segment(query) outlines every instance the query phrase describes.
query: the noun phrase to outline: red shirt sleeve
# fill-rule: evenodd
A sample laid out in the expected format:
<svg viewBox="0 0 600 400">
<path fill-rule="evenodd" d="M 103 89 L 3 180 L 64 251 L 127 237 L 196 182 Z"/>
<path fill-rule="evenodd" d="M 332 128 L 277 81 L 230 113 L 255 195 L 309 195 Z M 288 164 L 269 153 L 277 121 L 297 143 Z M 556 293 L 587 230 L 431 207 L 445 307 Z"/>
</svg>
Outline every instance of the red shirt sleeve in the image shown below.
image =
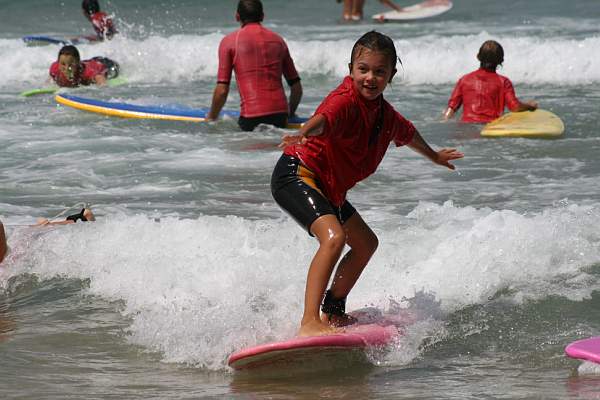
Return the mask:
<svg viewBox="0 0 600 400">
<path fill-rule="evenodd" d="M 504 78 L 503 86 L 505 105 L 512 111 L 517 109 L 520 103 L 516 96 L 513 86 L 511 82 L 508 78 Z"/>
<path fill-rule="evenodd" d="M 315 111 L 314 115 L 322 114 L 326 119 L 326 123 L 324 129 L 324 134 L 329 134 L 337 132 L 345 132 L 346 130 L 354 125 L 354 118 L 357 114 L 356 112 L 352 113 L 352 110 L 357 111 L 353 106 L 353 102 L 350 96 L 334 94 L 327 97 Z"/>
<path fill-rule="evenodd" d="M 462 77 L 457 83 L 454 89 L 448 102 L 448 107 L 455 111 L 459 109 L 463 102 L 462 83 Z"/>
<path fill-rule="evenodd" d="M 218 52 L 219 62 L 217 77 L 217 83 L 222 83 L 229 84 L 231 80 L 233 66 L 234 50 L 231 44 L 232 40 L 235 40 L 240 31 L 233 33 L 234 36 L 231 34 L 225 37 L 220 43 Z"/>
<path fill-rule="evenodd" d="M 394 135 L 393 136 L 393 140 L 396 146 L 402 146 L 411 143 L 413 139 L 416 132 L 416 129 L 412 123 L 401 115 L 401 114 L 394 110 L 395 116 L 393 128 Z"/>
<path fill-rule="evenodd" d="M 282 66 L 282 71 L 284 76 L 288 83 L 293 80 L 296 80 L 299 76 L 294 64 L 293 60 L 289 52 L 287 45 L 285 45 L 285 51 L 284 58 Z"/>
</svg>

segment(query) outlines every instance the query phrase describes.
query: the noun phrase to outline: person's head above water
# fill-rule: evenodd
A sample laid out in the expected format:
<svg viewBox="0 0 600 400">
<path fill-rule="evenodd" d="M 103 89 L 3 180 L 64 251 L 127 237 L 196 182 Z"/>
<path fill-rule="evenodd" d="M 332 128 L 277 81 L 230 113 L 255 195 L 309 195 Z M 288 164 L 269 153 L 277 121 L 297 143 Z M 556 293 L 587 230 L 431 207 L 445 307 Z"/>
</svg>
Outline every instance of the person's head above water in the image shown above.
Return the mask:
<svg viewBox="0 0 600 400">
<path fill-rule="evenodd" d="M 351 55 L 351 60 L 349 64 L 350 76 L 353 80 L 355 89 L 366 99 L 371 100 L 377 98 L 391 81 L 396 72 L 397 55 L 393 40 L 387 36 L 375 31 L 371 31 L 360 37 L 353 47 Z"/>
<path fill-rule="evenodd" d="M 354 45 L 348 66 L 350 70 L 350 76 L 354 82 L 354 87 L 360 95 L 368 100 L 374 100 L 383 92 L 396 73 L 396 63 L 398 58 L 394 41 L 387 36 L 378 32 L 372 31 L 364 34 L 358 39 Z"/>
<path fill-rule="evenodd" d="M 477 55 L 477 58 L 480 62 L 480 66 L 486 70 L 495 71 L 499 65 L 503 64 L 504 58 L 504 52 L 502 46 L 497 42 L 493 40 L 488 40 L 482 44 Z"/>
<path fill-rule="evenodd" d="M 100 11 L 100 7 L 98 1 L 96 0 L 83 0 L 82 3 L 82 8 L 84 15 L 88 16 L 88 17 Z"/>
<path fill-rule="evenodd" d="M 59 67 L 59 71 L 70 81 L 74 81 L 79 76 L 80 70 L 80 55 L 76 47 L 71 45 L 66 45 L 60 49 L 57 60 Z"/>
<path fill-rule="evenodd" d="M 396 71 L 396 66 L 398 58 L 393 40 L 389 37 L 376 31 L 370 31 L 359 38 L 352 48 L 351 59 L 349 65 L 350 70 L 358 57 L 365 51 L 375 52 L 384 54 L 389 61 L 392 70 Z"/>
<path fill-rule="evenodd" d="M 260 0 L 240 0 L 238 4 L 237 10 L 236 19 L 243 24 L 251 23 L 256 22 L 261 22 L 264 17 L 263 8 L 262 4 Z"/>
</svg>

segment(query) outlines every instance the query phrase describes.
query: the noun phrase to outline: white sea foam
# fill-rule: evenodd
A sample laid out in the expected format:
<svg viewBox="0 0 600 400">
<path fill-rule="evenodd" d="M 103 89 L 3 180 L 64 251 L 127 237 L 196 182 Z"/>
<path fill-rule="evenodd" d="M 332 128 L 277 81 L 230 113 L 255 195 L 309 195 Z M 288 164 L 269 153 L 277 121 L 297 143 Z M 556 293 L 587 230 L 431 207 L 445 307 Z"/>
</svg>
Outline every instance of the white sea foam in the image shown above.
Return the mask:
<svg viewBox="0 0 600 400">
<path fill-rule="evenodd" d="M 130 217 L 121 215 L 91 224 L 81 224 L 53 229 L 32 239 L 30 228 L 10 228 L 9 244 L 19 256 L 8 259 L 4 275 L 32 272 L 43 279 L 59 276 L 90 280 L 90 293 L 111 300 L 121 300 L 126 305 L 122 312 L 132 319 L 130 341 L 162 353 L 165 361 L 188 363 L 212 369 L 223 369 L 228 354 L 242 347 L 294 335 L 300 317 L 307 266 L 316 248 L 316 243 L 288 218 L 255 221 L 236 217 L 202 216 L 196 220 L 165 218 L 158 222 L 144 216 Z M 373 226 L 380 238 L 381 246 L 348 300 L 348 309 L 372 306 L 385 310 L 410 306 L 422 315 L 386 362 L 405 363 L 418 354 L 419 338 L 444 334 L 439 317 L 470 304 L 484 304 L 500 291 L 511 301 L 517 302 L 560 294 L 576 301 L 587 297 L 600 287 L 597 277 L 588 273 L 586 267 L 600 261 L 600 248 L 597 227 L 600 222 L 600 208 L 574 205 L 550 208 L 535 214 L 523 215 L 507 210 L 461 208 L 449 203 L 441 205 L 423 202 L 406 216 L 388 214 Z"/>
<path fill-rule="evenodd" d="M 398 78 L 409 84 L 452 84 L 462 75 L 478 67 L 475 55 L 483 40 L 494 39 L 500 41 L 505 50 L 505 66 L 498 71 L 508 76 L 517 83 L 566 85 L 579 85 L 600 81 L 600 56 L 600 36 L 595 36 L 579 39 L 556 37 L 529 37 L 493 36 L 485 32 L 474 34 L 447 36 L 429 35 L 405 39 L 400 36 L 393 37 L 404 67 L 399 69 Z M 217 50 L 222 33 L 205 35 L 177 35 L 169 37 L 152 36 L 139 40 L 118 37 L 111 41 L 99 44 L 78 46 L 83 59 L 99 55 L 111 57 L 121 63 L 123 74 L 133 83 L 163 83 L 192 82 L 196 80 L 215 80 L 218 65 Z M 0 87 L 6 87 L 39 85 L 46 79 L 49 65 L 56 59 L 58 46 L 27 47 L 18 39 L 1 39 L 0 52 L 3 62 L 0 66 Z M 354 39 L 300 41 L 295 38 L 287 41 L 300 74 L 305 77 L 316 75 L 330 75 L 341 77 L 347 73 L 347 65 Z"/>
</svg>

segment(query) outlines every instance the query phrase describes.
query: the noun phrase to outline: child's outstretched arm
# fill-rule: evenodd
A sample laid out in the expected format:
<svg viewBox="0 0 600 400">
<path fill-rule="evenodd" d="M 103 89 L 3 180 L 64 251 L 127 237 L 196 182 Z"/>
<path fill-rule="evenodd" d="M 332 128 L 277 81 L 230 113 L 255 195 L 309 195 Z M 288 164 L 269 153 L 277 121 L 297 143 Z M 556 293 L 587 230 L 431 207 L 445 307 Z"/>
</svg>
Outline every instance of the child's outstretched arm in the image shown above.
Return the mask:
<svg viewBox="0 0 600 400">
<path fill-rule="evenodd" d="M 463 158 L 464 154 L 452 148 L 448 149 L 444 148 L 436 152 L 427 144 L 418 131 L 416 131 L 412 141 L 408 145 L 410 148 L 428 158 L 433 162 L 453 170 L 456 168 L 448 161 Z"/>
<path fill-rule="evenodd" d="M 301 144 L 305 143 L 307 138 L 310 136 L 318 136 L 322 134 L 326 119 L 322 114 L 315 115 L 300 128 L 297 135 L 287 135 L 287 134 L 282 137 L 282 141 L 278 146 L 282 148 L 288 145 L 296 144 L 300 143 Z"/>
</svg>

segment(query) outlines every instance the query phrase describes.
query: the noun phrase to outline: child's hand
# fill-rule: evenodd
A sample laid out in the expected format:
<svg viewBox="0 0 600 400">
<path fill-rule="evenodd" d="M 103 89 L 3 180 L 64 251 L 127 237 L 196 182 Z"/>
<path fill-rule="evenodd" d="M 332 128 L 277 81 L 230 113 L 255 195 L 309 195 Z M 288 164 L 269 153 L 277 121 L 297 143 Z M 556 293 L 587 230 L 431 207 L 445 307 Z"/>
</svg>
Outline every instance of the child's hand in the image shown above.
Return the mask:
<svg viewBox="0 0 600 400">
<path fill-rule="evenodd" d="M 304 144 L 306 141 L 306 137 L 305 137 L 301 135 L 285 135 L 282 137 L 282 141 L 278 146 L 278 147 L 283 148 L 289 145 L 298 144 Z"/>
<path fill-rule="evenodd" d="M 526 102 L 526 104 L 531 108 L 528 110 L 533 111 L 535 110 L 539 107 L 538 102 L 534 101 L 535 100 L 531 100 Z"/>
<path fill-rule="evenodd" d="M 453 171 L 456 167 L 449 162 L 449 161 L 465 157 L 463 153 L 454 149 L 445 149 L 445 148 L 436 152 L 438 158 L 434 162 L 440 165 L 445 166 Z"/>
</svg>

